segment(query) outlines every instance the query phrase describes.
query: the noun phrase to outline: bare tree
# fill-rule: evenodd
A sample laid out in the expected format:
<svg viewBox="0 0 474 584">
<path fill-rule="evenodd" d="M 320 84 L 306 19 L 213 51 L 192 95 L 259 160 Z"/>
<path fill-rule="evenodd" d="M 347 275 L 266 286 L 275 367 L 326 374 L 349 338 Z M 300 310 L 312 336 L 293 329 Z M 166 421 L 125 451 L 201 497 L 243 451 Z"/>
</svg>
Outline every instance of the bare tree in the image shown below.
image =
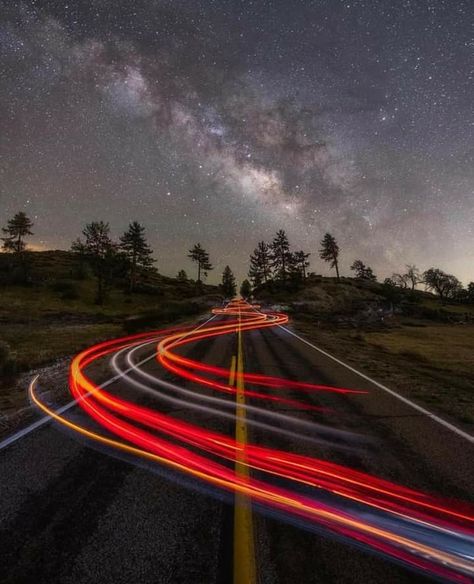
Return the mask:
<svg viewBox="0 0 474 584">
<path fill-rule="evenodd" d="M 394 285 L 399 287 L 403 289 L 407 289 L 409 284 L 409 282 L 408 278 L 406 274 L 393 273 L 391 277 L 392 282 L 393 281 Z"/>
<path fill-rule="evenodd" d="M 407 270 L 404 276 L 406 280 L 410 283 L 412 291 L 419 283 L 423 283 L 423 279 L 420 270 L 414 265 L 407 264 L 406 267 Z"/>
</svg>

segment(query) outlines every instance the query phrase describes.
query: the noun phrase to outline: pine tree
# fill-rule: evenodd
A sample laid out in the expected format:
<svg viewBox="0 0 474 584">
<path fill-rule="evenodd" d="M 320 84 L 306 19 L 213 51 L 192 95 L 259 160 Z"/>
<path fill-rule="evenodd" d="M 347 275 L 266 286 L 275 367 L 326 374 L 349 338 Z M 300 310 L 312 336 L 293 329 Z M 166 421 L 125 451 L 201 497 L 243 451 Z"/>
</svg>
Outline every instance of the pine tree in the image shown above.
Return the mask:
<svg viewBox="0 0 474 584">
<path fill-rule="evenodd" d="M 265 241 L 260 241 L 254 251 L 250 256 L 250 266 L 248 274 L 253 283 L 254 287 L 256 287 L 263 283 L 267 282 L 271 277 L 271 250 L 269 245 Z"/>
<path fill-rule="evenodd" d="M 9 252 L 19 254 L 26 250 L 25 237 L 32 235 L 31 229 L 33 225 L 32 221 L 27 216 L 23 211 L 16 213 L 12 219 L 8 220 L 6 228 L 1 228 L 6 237 L 1 238 L 3 242 L 3 250 Z"/>
<path fill-rule="evenodd" d="M 183 269 L 182 269 L 178 272 L 177 276 L 177 280 L 181 282 L 187 282 L 188 280 L 187 274 L 185 270 Z"/>
<path fill-rule="evenodd" d="M 232 298 L 236 295 L 236 283 L 235 278 L 232 271 L 227 264 L 224 269 L 222 276 L 222 280 L 221 289 L 225 297 Z"/>
<path fill-rule="evenodd" d="M 240 289 L 240 293 L 243 298 L 248 298 L 251 294 L 252 289 L 249 280 L 245 279 L 242 283 Z"/>
<path fill-rule="evenodd" d="M 136 286 L 139 270 L 150 269 L 155 261 L 152 257 L 153 252 L 146 241 L 145 234 L 145 228 L 135 221 L 130 223 L 128 229 L 120 238 L 119 248 L 126 260 L 128 268 L 128 284 L 129 292 L 133 292 Z"/>
<path fill-rule="evenodd" d="M 305 251 L 300 250 L 293 253 L 294 263 L 295 268 L 301 275 L 303 282 L 306 278 L 307 274 L 306 269 L 309 267 L 310 263 L 307 258 L 312 254 L 308 253 L 303 252 Z"/>
<path fill-rule="evenodd" d="M 209 255 L 201 246 L 198 242 L 189 252 L 188 257 L 195 263 L 197 263 L 198 269 L 198 276 L 197 281 L 199 285 L 201 282 L 201 271 L 205 271 L 204 272 L 206 276 L 208 274 L 206 273 L 214 268 L 210 262 Z"/>
<path fill-rule="evenodd" d="M 283 281 L 287 281 L 293 259 L 290 249 L 288 238 L 284 230 L 279 230 L 272 242 L 271 249 L 272 267 L 277 278 Z"/>
<path fill-rule="evenodd" d="M 103 304 L 106 296 L 107 288 L 111 281 L 114 269 L 117 262 L 117 245 L 111 240 L 109 224 L 102 221 L 87 224 L 83 230 L 84 241 L 79 238 L 72 243 L 71 250 L 75 253 L 88 260 L 92 268 L 97 280 L 96 303 Z"/>
<path fill-rule="evenodd" d="M 340 280 L 338 264 L 339 251 L 339 247 L 334 237 L 330 233 L 326 233 L 320 244 L 321 248 L 319 252 L 320 258 L 329 263 L 331 268 L 335 268 L 336 272 L 337 280 Z"/>
</svg>

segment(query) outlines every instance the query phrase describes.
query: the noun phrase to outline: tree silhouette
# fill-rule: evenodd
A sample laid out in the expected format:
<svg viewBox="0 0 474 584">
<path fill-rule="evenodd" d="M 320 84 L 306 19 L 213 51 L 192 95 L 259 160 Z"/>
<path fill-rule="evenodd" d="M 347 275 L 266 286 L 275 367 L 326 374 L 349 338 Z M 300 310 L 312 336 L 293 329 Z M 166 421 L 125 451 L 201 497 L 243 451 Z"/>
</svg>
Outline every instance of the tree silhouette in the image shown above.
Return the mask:
<svg viewBox="0 0 474 584">
<path fill-rule="evenodd" d="M 287 280 L 293 260 L 288 239 L 285 230 L 279 230 L 276 235 L 271 244 L 271 263 L 275 276 L 279 279 L 283 281 Z"/>
<path fill-rule="evenodd" d="M 418 283 L 423 283 L 423 279 L 421 275 L 420 270 L 414 265 L 406 265 L 407 271 L 404 275 L 405 280 L 411 284 L 411 289 L 414 290 Z"/>
<path fill-rule="evenodd" d="M 247 298 L 251 295 L 251 291 L 252 291 L 251 285 L 248 279 L 244 279 L 242 283 L 240 289 L 240 293 L 242 297 L 246 299 Z"/>
<path fill-rule="evenodd" d="M 331 268 L 335 268 L 336 272 L 337 280 L 340 280 L 338 264 L 339 251 L 339 247 L 334 237 L 330 233 L 326 233 L 320 244 L 321 248 L 319 252 L 320 258 L 329 263 Z"/>
<path fill-rule="evenodd" d="M 372 281 L 376 281 L 376 277 L 371 268 L 367 266 L 360 260 L 355 260 L 352 265 L 350 269 L 354 271 L 357 279 L 364 280 Z"/>
<path fill-rule="evenodd" d="M 128 286 L 129 292 L 133 292 L 136 286 L 138 274 L 140 269 L 150 269 L 155 261 L 152 257 L 153 252 L 146 241 L 145 234 L 145 228 L 136 221 L 129 224 L 128 229 L 120 238 L 119 248 L 123 255 L 126 261 L 128 269 Z"/>
<path fill-rule="evenodd" d="M 228 265 L 226 265 L 223 272 L 222 277 L 222 281 L 221 288 L 222 292 L 226 297 L 231 298 L 235 297 L 236 291 L 236 283 L 235 278 L 232 271 Z"/>
<path fill-rule="evenodd" d="M 254 286 L 258 286 L 262 283 L 267 282 L 271 277 L 271 247 L 264 241 L 260 241 L 254 251 L 250 256 L 250 267 L 248 275 L 252 281 Z"/>
<path fill-rule="evenodd" d="M 448 274 L 437 268 L 430 268 L 423 273 L 423 280 L 427 288 L 427 289 L 435 291 L 438 296 L 443 304 L 447 299 L 454 298 L 459 293 L 462 288 L 462 284 L 460 282 L 454 275 Z"/>
<path fill-rule="evenodd" d="M 188 257 L 195 263 L 197 263 L 198 269 L 198 276 L 197 280 L 198 284 L 201 283 L 201 271 L 207 272 L 213 269 L 213 266 L 211 265 L 208 252 L 207 253 L 198 242 L 189 252 Z"/>
<path fill-rule="evenodd" d="M 294 252 L 293 257 L 293 261 L 295 269 L 300 273 L 303 280 L 305 280 L 307 275 L 306 269 L 309 267 L 310 263 L 307 258 L 312 254 L 306 253 L 301 250 Z"/>
<path fill-rule="evenodd" d="M 183 269 L 182 269 L 178 272 L 177 276 L 177 280 L 181 282 L 187 282 L 188 280 L 187 274 L 185 270 Z"/>
<path fill-rule="evenodd" d="M 470 282 L 467 286 L 466 293 L 466 302 L 471 303 L 469 304 L 474 304 L 474 282 Z"/>
<path fill-rule="evenodd" d="M 403 289 L 407 289 L 409 285 L 409 279 L 407 275 L 408 274 L 393 273 L 391 277 L 392 282 L 393 281 L 394 285 Z"/>
<path fill-rule="evenodd" d="M 26 250 L 25 237 L 32 235 L 31 228 L 34 226 L 32 222 L 23 211 L 16 213 L 12 219 L 8 220 L 6 227 L 2 228 L 2 230 L 5 236 L 1 238 L 3 242 L 3 250 L 7 252 L 12 252 L 18 254 L 20 254 Z"/>
<path fill-rule="evenodd" d="M 109 224 L 102 221 L 97 222 L 92 222 L 86 225 L 82 232 L 84 239 L 78 239 L 72 243 L 71 250 L 82 257 L 87 259 L 91 266 L 97 281 L 96 300 L 96 304 L 103 304 L 106 297 L 107 288 L 111 282 L 114 269 L 117 264 L 117 245 L 111 240 Z"/>
</svg>

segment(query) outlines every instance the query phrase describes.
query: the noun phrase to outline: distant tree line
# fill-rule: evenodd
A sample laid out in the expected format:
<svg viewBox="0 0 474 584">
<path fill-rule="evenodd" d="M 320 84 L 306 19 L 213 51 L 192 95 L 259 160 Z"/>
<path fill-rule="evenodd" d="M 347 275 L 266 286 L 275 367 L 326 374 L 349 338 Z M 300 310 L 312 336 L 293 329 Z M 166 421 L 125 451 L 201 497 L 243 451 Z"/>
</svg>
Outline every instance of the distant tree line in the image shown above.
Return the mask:
<svg viewBox="0 0 474 584">
<path fill-rule="evenodd" d="M 85 225 L 79 238 L 72 242 L 71 251 L 77 259 L 78 270 L 83 276 L 86 270 L 91 271 L 96 281 L 95 303 L 103 304 L 107 298 L 109 290 L 115 282 L 122 282 L 127 292 L 131 294 L 139 289 L 145 275 L 155 272 L 153 252 L 147 240 L 145 229 L 138 221 L 132 221 L 125 232 L 115 242 L 111 236 L 109 223 L 102 221 L 94 221 Z M 23 269 L 23 277 L 17 280 L 21 283 L 26 283 L 28 279 L 27 251 L 26 238 L 32 235 L 33 223 L 24 212 L 18 212 L 2 230 L 2 250 L 11 254 L 15 264 Z M 188 256 L 197 266 L 197 280 L 195 284 L 199 287 L 209 271 L 213 269 L 208 254 L 198 242 L 189 252 Z M 193 283 L 183 269 L 178 271 L 177 280 L 181 282 Z"/>
<path fill-rule="evenodd" d="M 292 280 L 305 280 L 307 276 L 307 269 L 309 266 L 308 258 L 310 254 L 302 250 L 294 251 L 291 250 L 288 238 L 284 230 L 279 230 L 271 242 L 260 241 L 254 251 L 250 256 L 250 266 L 248 274 L 253 286 L 257 287 L 272 280 L 276 280 L 282 282 L 286 282 Z"/>
<path fill-rule="evenodd" d="M 250 265 L 248 274 L 254 288 L 269 282 L 287 282 L 295 279 L 303 281 L 307 279 L 309 264 L 308 258 L 310 254 L 303 251 L 292 251 L 285 230 L 279 230 L 271 242 L 260 241 L 250 256 Z M 409 290 L 415 290 L 418 285 L 423 285 L 425 289 L 436 294 L 442 302 L 450 301 L 464 303 L 474 303 L 474 282 L 469 283 L 465 289 L 462 284 L 454 275 L 445 272 L 438 268 L 430 268 L 422 273 L 416 265 L 408 264 L 404 273 L 395 273 L 384 281 L 385 286 Z M 329 264 L 330 268 L 335 270 L 337 280 L 340 280 L 339 260 L 340 248 L 334 236 L 327 232 L 320 242 L 319 257 Z M 355 259 L 350 268 L 357 280 L 371 282 L 376 282 L 377 278 L 372 268 L 359 259 Z"/>
<path fill-rule="evenodd" d="M 82 232 L 82 236 L 72 243 L 71 250 L 77 258 L 79 267 L 89 266 L 96 280 L 96 302 L 102 304 L 107 297 L 107 293 L 115 279 L 125 280 L 127 292 L 131 294 L 137 290 L 145 273 L 156 272 L 152 250 L 147 241 L 145 229 L 138 221 L 132 221 L 116 242 L 111 237 L 109 224 L 102 221 L 87 223 Z M 249 280 L 243 280 L 240 290 L 242 296 L 249 297 L 254 289 L 264 284 L 273 282 L 296 284 L 305 282 L 309 274 L 309 258 L 311 254 L 302 250 L 292 250 L 286 232 L 279 229 L 271 242 L 259 241 L 250 257 Z M 412 291 L 421 285 L 438 296 L 442 302 L 474 303 L 474 281 L 465 288 L 455 276 L 433 266 L 422 273 L 416 265 L 408 264 L 403 272 L 394 274 L 384 280 L 384 286 Z M 26 281 L 28 277 L 27 238 L 33 235 L 33 221 L 22 211 L 15 214 L 2 229 L 2 250 L 12 255 L 21 276 L 20 280 Z M 190 280 L 183 269 L 178 271 L 177 281 L 193 283 L 199 288 L 213 267 L 209 253 L 197 242 L 188 252 L 187 256 L 197 267 L 197 280 Z M 334 236 L 327 232 L 320 242 L 319 257 L 335 270 L 336 278 L 340 280 L 339 260 L 340 248 Z M 377 279 L 372 269 L 359 259 L 355 259 L 350 268 L 356 279 L 374 283 Z M 230 267 L 226 266 L 223 272 L 220 288 L 224 296 L 231 297 L 236 294 L 237 286 L 235 277 Z"/>
<path fill-rule="evenodd" d="M 474 303 L 474 282 L 470 282 L 466 288 L 461 283 L 454 275 L 447 273 L 440 269 L 432 267 L 422 273 L 415 265 L 407 265 L 405 273 L 395 273 L 384 281 L 385 285 L 406 290 L 414 290 L 417 285 L 424 285 L 425 289 L 434 293 L 438 296 L 441 302 L 445 303 L 449 301 L 470 304 Z"/>
</svg>

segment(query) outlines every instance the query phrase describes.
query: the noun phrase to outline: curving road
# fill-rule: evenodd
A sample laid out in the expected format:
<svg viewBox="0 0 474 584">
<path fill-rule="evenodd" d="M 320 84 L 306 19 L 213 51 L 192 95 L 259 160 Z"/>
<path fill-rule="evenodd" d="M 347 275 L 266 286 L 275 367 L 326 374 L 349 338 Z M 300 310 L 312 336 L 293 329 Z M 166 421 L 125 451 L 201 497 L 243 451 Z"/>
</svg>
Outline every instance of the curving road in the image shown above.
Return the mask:
<svg viewBox="0 0 474 584">
<path fill-rule="evenodd" d="M 286 327 L 287 316 L 234 300 L 197 327 L 169 329 L 104 343 L 79 354 L 71 363 L 70 388 L 74 401 L 66 409 L 44 401 L 40 378 L 31 381 L 30 396 L 47 422 L 0 445 L 0 582 L 236 582 L 358 582 L 471 581 L 474 575 L 474 510 L 468 503 L 474 482 L 472 438 L 321 351 Z"/>
</svg>

